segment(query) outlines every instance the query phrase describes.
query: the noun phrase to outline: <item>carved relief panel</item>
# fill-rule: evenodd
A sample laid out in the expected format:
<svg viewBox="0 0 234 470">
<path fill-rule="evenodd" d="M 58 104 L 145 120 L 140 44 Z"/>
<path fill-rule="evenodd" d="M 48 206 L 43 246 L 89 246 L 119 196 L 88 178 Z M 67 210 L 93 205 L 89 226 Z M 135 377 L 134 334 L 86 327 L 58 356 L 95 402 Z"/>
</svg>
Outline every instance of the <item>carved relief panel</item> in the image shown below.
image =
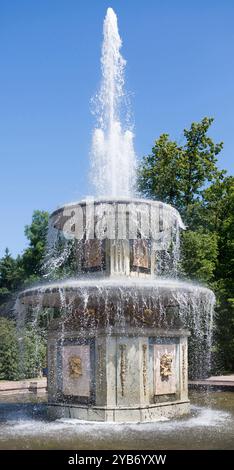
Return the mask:
<svg viewBox="0 0 234 470">
<path fill-rule="evenodd" d="M 81 345 L 69 346 L 71 345 L 62 347 L 62 357 L 63 389 L 63 394 L 67 395 L 85 397 L 90 397 L 90 381 L 91 377 L 90 364 L 90 345 Z"/>
<path fill-rule="evenodd" d="M 172 394 L 176 393 L 176 344 L 155 344 L 154 347 L 154 395 L 164 395 Z"/>
</svg>

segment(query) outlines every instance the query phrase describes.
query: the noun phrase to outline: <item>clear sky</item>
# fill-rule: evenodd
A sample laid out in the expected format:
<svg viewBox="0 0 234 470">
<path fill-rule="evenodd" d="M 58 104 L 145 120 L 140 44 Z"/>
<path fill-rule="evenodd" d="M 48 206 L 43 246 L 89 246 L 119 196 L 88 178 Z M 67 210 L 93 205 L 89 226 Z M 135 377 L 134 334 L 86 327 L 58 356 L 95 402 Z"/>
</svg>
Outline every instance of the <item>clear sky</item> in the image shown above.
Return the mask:
<svg viewBox="0 0 234 470">
<path fill-rule="evenodd" d="M 90 142 L 94 119 L 90 112 L 90 100 L 98 88 L 100 80 L 100 51 L 102 39 L 102 25 L 107 7 L 111 6 L 117 13 L 123 45 L 122 52 L 127 61 L 126 84 L 131 97 L 135 129 L 135 148 L 139 158 L 150 152 L 154 141 L 161 133 L 166 132 L 181 142 L 183 129 L 206 116 L 213 116 L 215 120 L 210 134 L 217 141 L 223 140 L 225 144 L 219 165 L 233 174 L 234 119 L 233 115 L 234 99 L 234 4 L 233 0 L 70 0 L 0 0 L 0 235 L 0 256 L 7 245 L 14 256 L 21 252 L 26 245 L 24 225 L 30 223 L 33 209 L 53 210 L 60 204 L 78 199 L 90 193 L 88 178 Z"/>
</svg>

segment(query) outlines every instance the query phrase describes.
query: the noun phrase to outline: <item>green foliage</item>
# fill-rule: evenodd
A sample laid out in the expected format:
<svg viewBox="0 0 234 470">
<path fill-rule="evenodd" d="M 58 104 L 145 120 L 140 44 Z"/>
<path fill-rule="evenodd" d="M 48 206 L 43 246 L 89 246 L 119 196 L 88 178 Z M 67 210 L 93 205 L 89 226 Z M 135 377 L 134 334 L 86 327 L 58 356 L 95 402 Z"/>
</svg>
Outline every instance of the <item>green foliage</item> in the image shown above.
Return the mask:
<svg viewBox="0 0 234 470">
<path fill-rule="evenodd" d="M 42 271 L 42 261 L 44 257 L 45 253 L 47 232 L 48 228 L 48 213 L 43 211 L 38 211 L 38 210 L 33 213 L 31 225 L 25 227 L 25 234 L 29 241 L 29 246 L 24 252 L 22 258 L 22 264 L 25 274 L 26 278 L 32 278 L 32 280 L 36 280 L 41 275 Z"/>
<path fill-rule="evenodd" d="M 15 259 L 12 257 L 7 247 L 5 253 L 3 257 L 0 261 L 0 294 L 5 295 L 15 290 L 19 286 L 22 281 L 23 275 L 24 275 L 22 267 L 20 265 L 20 258 L 18 257 Z"/>
<path fill-rule="evenodd" d="M 37 377 L 46 363 L 46 341 L 43 334 L 39 329 L 35 330 L 32 326 L 28 326 L 23 330 L 18 331 L 15 322 L 6 318 L 0 317 L 0 380 L 17 380 L 27 378 Z"/>
<path fill-rule="evenodd" d="M 40 278 L 42 271 L 42 264 L 45 253 L 48 224 L 48 212 L 38 211 L 38 210 L 33 213 L 31 225 L 25 226 L 25 233 L 29 241 L 29 247 L 24 250 L 22 256 L 17 256 L 16 259 L 12 257 L 8 249 L 5 250 L 5 254 L 0 260 L 0 303 L 4 302 L 6 298 L 16 290 L 24 286 L 36 281 Z"/>
<path fill-rule="evenodd" d="M 202 189 L 207 182 L 213 181 L 222 175 L 222 172 L 218 171 L 216 164 L 217 160 L 216 156 L 219 154 L 223 146 L 223 143 L 215 144 L 210 137 L 207 136 L 207 132 L 214 119 L 205 117 L 200 123 L 192 123 L 190 130 L 184 130 L 184 135 L 186 139 L 186 142 L 183 149 L 183 156 L 181 164 L 181 181 L 183 189 L 184 200 L 183 201 L 183 205 L 188 206 L 194 202 L 201 193 Z"/>
<path fill-rule="evenodd" d="M 4 304 L 9 298 L 9 297 L 11 293 L 6 287 L 2 287 L 2 289 L 0 286 L 0 305 Z"/>
<path fill-rule="evenodd" d="M 14 322 L 5 318 L 0 318 L 0 379 L 13 380 L 17 380 L 19 377 L 19 364 L 18 345 L 17 341 L 16 328 Z"/>
<path fill-rule="evenodd" d="M 214 144 L 211 138 L 207 137 L 207 132 L 214 119 L 205 117 L 200 123 L 192 123 L 191 128 L 184 131 L 185 142 L 183 146 L 179 146 L 175 141 L 170 141 L 168 134 L 162 134 L 155 143 L 151 154 L 143 158 L 139 168 L 138 177 L 138 184 L 140 192 L 146 196 L 154 199 L 158 199 L 173 205 L 179 209 L 186 223 L 189 223 L 188 216 L 191 215 L 191 206 L 199 204 L 200 198 L 205 185 L 210 182 L 222 176 L 224 172 L 220 172 L 216 167 L 217 156 L 221 150 L 223 145 L 222 143 Z"/>
<path fill-rule="evenodd" d="M 192 124 L 189 130 L 184 130 L 185 142 L 182 146 L 171 140 L 167 134 L 162 134 L 155 143 L 151 154 L 143 158 L 139 168 L 138 177 L 138 184 L 140 192 L 144 195 L 153 199 L 159 199 L 176 207 L 180 212 L 188 230 L 181 235 L 181 249 L 182 255 L 181 266 L 182 274 L 192 279 L 208 284 L 215 292 L 217 300 L 216 318 L 215 345 L 216 356 L 221 368 L 225 370 L 234 370 L 234 227 L 234 176 L 225 176 L 225 171 L 220 171 L 217 166 L 217 157 L 222 148 L 223 143 L 215 144 L 207 133 L 214 119 L 204 118 L 201 122 Z"/>
<path fill-rule="evenodd" d="M 24 331 L 22 337 L 22 341 L 20 347 L 20 351 L 21 369 L 23 377 L 26 378 L 37 377 L 40 373 L 42 369 L 46 364 L 46 340 L 44 336 L 42 331 L 40 331 L 38 327 L 36 331 L 34 327 L 29 325 Z"/>
<path fill-rule="evenodd" d="M 45 252 L 48 222 L 48 213 L 40 211 L 34 211 L 32 218 L 32 224 L 25 227 L 25 233 L 29 241 L 29 247 L 25 249 L 22 255 L 14 259 L 7 248 L 4 255 L 0 261 L 0 302 L 2 310 L 6 316 L 9 308 L 12 309 L 12 304 L 8 307 L 8 301 L 13 293 L 28 284 L 40 278 L 42 267 L 42 263 Z M 5 318 L 0 318 L 0 379 L 16 380 L 22 378 L 36 377 L 45 363 L 46 355 L 46 343 L 43 333 L 43 329 L 37 328 L 37 329 L 27 326 L 24 331 L 20 331 L 20 339 L 18 336 L 16 326 L 14 322 Z"/>
<path fill-rule="evenodd" d="M 222 183 L 221 187 L 215 187 L 215 199 L 211 198 L 213 204 L 215 208 L 215 216 L 213 222 L 219 235 L 219 252 L 218 263 L 216 271 L 216 291 L 218 300 L 216 328 L 217 348 L 217 355 L 219 359 L 224 366 L 226 370 L 234 370 L 234 280 L 234 191 L 234 177 L 227 177 Z"/>
<path fill-rule="evenodd" d="M 180 175 L 181 171 L 180 166 L 180 161 L 182 153 L 182 148 L 179 147 L 176 142 L 169 140 L 168 134 L 164 134 L 159 137 L 152 149 L 152 153 L 144 158 L 139 168 L 138 177 L 138 183 L 140 192 L 147 197 L 160 200 L 173 205 L 178 206 L 182 195 L 180 185 Z"/>
<path fill-rule="evenodd" d="M 182 261 L 181 261 L 183 272 L 191 279 L 207 283 L 214 279 L 214 273 L 217 261 L 218 249 L 218 244 L 217 235 L 214 233 L 211 234 L 188 230 L 182 234 Z"/>
</svg>

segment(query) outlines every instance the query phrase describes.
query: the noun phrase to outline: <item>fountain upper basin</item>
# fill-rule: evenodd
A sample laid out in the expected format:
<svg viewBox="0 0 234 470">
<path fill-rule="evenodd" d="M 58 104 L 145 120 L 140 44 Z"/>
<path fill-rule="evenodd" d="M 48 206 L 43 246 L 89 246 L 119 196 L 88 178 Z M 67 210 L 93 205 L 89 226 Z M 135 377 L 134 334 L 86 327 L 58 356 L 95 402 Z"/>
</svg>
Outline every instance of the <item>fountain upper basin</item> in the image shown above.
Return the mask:
<svg viewBox="0 0 234 470">
<path fill-rule="evenodd" d="M 89 199 L 64 205 L 51 214 L 49 223 L 48 252 L 46 265 L 49 273 L 73 257 L 75 264 L 74 276 L 88 274 L 107 276 L 118 276 L 150 278 L 155 275 L 159 276 L 174 276 L 179 255 L 179 232 L 185 228 L 178 211 L 171 206 L 160 202 L 140 199 L 93 199 Z"/>
</svg>

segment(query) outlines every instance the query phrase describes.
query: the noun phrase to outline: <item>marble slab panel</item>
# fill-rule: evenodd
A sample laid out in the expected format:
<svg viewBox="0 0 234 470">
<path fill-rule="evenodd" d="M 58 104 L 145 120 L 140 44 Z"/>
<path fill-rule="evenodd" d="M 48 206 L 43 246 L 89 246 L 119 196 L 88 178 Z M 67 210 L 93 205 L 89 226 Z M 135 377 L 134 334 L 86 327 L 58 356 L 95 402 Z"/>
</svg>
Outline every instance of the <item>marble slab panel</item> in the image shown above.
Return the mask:
<svg viewBox="0 0 234 470">
<path fill-rule="evenodd" d="M 62 360 L 63 368 L 62 372 L 63 376 L 63 394 L 67 395 L 85 397 L 90 397 L 90 382 L 91 378 L 90 355 L 90 345 L 71 345 L 62 347 Z"/>
<path fill-rule="evenodd" d="M 176 393 L 176 384 L 177 380 L 176 375 L 176 344 L 155 344 L 154 347 L 154 395 L 164 395 L 172 394 Z"/>
</svg>

